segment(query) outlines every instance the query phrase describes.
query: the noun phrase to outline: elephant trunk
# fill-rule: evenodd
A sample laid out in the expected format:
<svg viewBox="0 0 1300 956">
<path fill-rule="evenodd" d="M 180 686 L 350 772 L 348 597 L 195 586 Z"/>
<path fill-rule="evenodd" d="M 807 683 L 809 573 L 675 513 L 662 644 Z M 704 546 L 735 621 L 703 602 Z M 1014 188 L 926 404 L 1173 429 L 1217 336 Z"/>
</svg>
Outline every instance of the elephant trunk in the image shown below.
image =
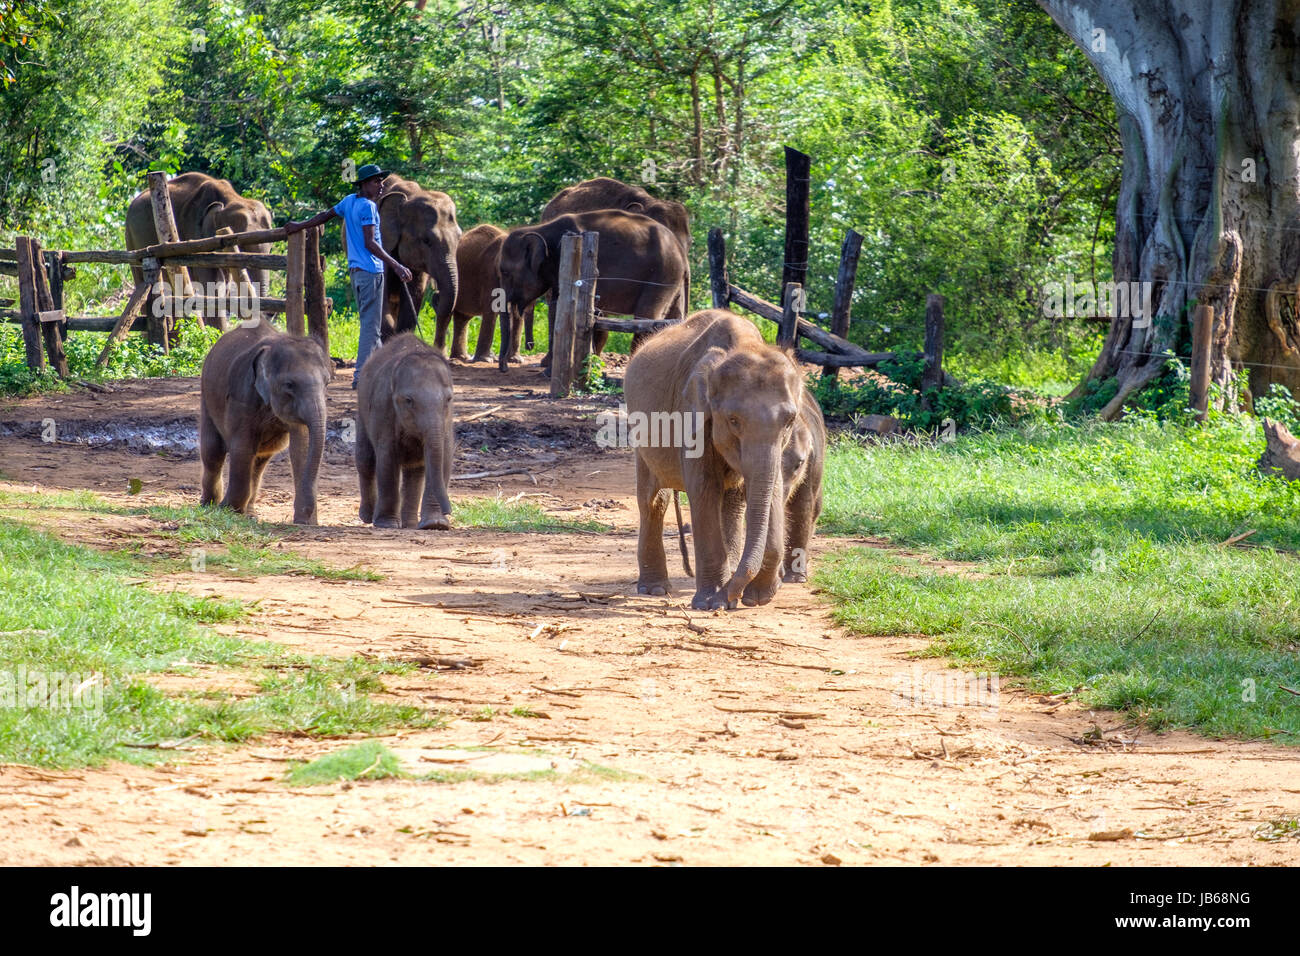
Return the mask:
<svg viewBox="0 0 1300 956">
<path fill-rule="evenodd" d="M 437 286 L 437 295 L 435 303 L 435 315 L 441 327 L 445 327 L 445 323 L 451 318 L 457 298 L 459 286 L 459 279 L 454 246 L 446 256 L 434 261 L 429 271 Z"/>
<path fill-rule="evenodd" d="M 324 396 L 305 419 L 304 424 L 292 428 L 290 436 L 290 453 L 295 483 L 294 524 L 314 525 L 317 521 L 316 484 L 325 444 L 326 426 Z"/>
<path fill-rule="evenodd" d="M 747 455 L 742 455 L 742 472 L 744 477 L 746 502 L 744 547 L 737 568 L 725 587 L 728 606 L 734 605 L 748 584 L 756 577 L 763 566 L 771 561 L 774 549 L 778 557 L 784 545 L 784 517 L 781 470 L 781 447 L 779 443 L 772 443 Z"/>
<path fill-rule="evenodd" d="M 447 490 L 447 481 L 450 462 L 445 430 L 449 423 L 437 423 L 426 431 L 424 443 L 425 483 L 421 505 L 419 528 L 424 529 L 434 528 L 445 529 L 450 528 L 451 505 Z"/>
</svg>

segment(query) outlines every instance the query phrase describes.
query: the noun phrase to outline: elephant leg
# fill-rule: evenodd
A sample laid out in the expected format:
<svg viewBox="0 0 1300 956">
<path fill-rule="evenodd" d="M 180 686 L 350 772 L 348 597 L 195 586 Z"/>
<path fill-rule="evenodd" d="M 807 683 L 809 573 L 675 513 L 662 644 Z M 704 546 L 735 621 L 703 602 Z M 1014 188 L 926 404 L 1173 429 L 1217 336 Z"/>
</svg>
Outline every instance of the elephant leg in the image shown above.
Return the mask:
<svg viewBox="0 0 1300 956">
<path fill-rule="evenodd" d="M 453 329 L 451 358 L 469 362 L 470 358 L 467 345 L 468 325 L 471 317 L 460 313 L 453 313 L 452 317 Z"/>
<path fill-rule="evenodd" d="M 251 440 L 241 438 L 230 444 L 227 488 L 221 505 L 242 514 L 247 514 L 251 503 L 252 482 L 256 449 L 255 445 Z"/>
<path fill-rule="evenodd" d="M 508 350 L 503 346 L 511 337 L 515 328 L 522 324 L 522 319 L 515 315 L 512 307 L 507 306 L 507 310 L 499 315 L 502 345 L 498 353 L 498 370 L 504 372 L 508 370 L 509 357 Z"/>
<path fill-rule="evenodd" d="M 544 372 L 549 377 L 550 372 L 552 351 L 554 335 L 554 327 L 557 297 L 553 292 L 547 292 L 546 301 L 548 314 L 547 318 L 548 336 L 548 349 L 542 360 L 541 365 Z M 593 351 L 595 351 L 595 335 L 601 334 L 597 332 L 593 337 Z"/>
<path fill-rule="evenodd" d="M 424 464 L 422 462 L 401 467 L 401 528 L 415 528 L 419 522 L 419 514 L 426 478 Z"/>
<path fill-rule="evenodd" d="M 375 511 L 373 517 L 373 526 L 384 528 L 399 528 L 400 490 L 400 470 L 395 460 L 394 449 L 388 444 L 376 448 L 376 485 L 377 491 Z"/>
<path fill-rule="evenodd" d="M 482 315 L 474 354 L 470 361 L 474 362 L 485 361 L 490 355 L 497 324 L 497 315 L 489 310 Z M 462 313 L 456 312 L 455 317 L 456 323 L 461 321 Z M 467 323 L 470 317 L 466 315 L 464 319 Z"/>
<path fill-rule="evenodd" d="M 263 475 L 272 457 L 272 454 L 260 454 L 253 457 L 251 472 L 247 513 L 251 516 L 254 512 Z"/>
<path fill-rule="evenodd" d="M 592 353 L 598 355 L 602 353 L 607 344 L 610 333 L 605 330 L 598 329 L 593 331 L 592 338 Z"/>
<path fill-rule="evenodd" d="M 782 580 L 788 583 L 802 583 L 807 581 L 810 564 L 810 546 L 818 509 L 814 501 L 815 495 L 811 482 L 803 481 L 787 506 L 787 537 L 783 565 Z"/>
<path fill-rule="evenodd" d="M 745 503 L 743 488 L 738 487 L 724 491 L 721 506 L 721 516 L 722 538 L 726 556 L 723 572 L 723 579 L 729 578 L 739 564 L 743 548 L 743 526 Z"/>
<path fill-rule="evenodd" d="M 202 468 L 200 505 L 210 505 L 220 497 L 222 473 L 227 452 L 226 444 L 201 402 L 200 421 L 199 448 Z"/>
<path fill-rule="evenodd" d="M 636 461 L 636 485 L 640 519 L 638 545 L 638 558 L 639 574 L 637 588 L 637 593 L 660 596 L 669 594 L 671 590 L 663 541 L 664 517 L 672 492 L 662 487 L 654 474 L 638 454 Z"/>
<path fill-rule="evenodd" d="M 358 473 L 361 499 L 359 517 L 361 521 L 368 524 L 373 521 L 376 505 L 376 454 L 374 446 L 358 421 L 356 428 L 355 460 Z"/>
<path fill-rule="evenodd" d="M 710 478 L 699 469 L 687 470 L 686 482 L 695 550 L 696 592 L 692 599 L 692 607 L 698 610 L 710 610 L 728 607 L 725 587 L 727 558 L 722 525 L 722 495 Z"/>
<path fill-rule="evenodd" d="M 445 353 L 448 326 L 450 321 L 450 316 L 436 318 L 435 323 L 435 339 L 434 344 L 437 349 Z"/>
<path fill-rule="evenodd" d="M 530 305 L 527 309 L 524 317 L 525 325 L 525 346 L 527 350 L 531 352 L 535 348 L 534 335 L 534 305 Z"/>
</svg>

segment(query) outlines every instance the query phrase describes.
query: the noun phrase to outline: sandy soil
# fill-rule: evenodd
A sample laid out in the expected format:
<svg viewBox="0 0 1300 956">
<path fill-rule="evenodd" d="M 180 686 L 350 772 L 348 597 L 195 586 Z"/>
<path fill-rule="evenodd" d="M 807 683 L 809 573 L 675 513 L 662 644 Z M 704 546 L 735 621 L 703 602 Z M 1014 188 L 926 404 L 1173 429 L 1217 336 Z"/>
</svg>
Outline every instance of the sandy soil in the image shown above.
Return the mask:
<svg viewBox="0 0 1300 956">
<path fill-rule="evenodd" d="M 388 696 L 447 716 L 443 729 L 394 733 L 383 740 L 413 772 L 468 769 L 479 776 L 454 783 L 389 780 L 298 789 L 280 783 L 289 761 L 311 759 L 352 742 L 274 735 L 242 747 L 198 746 L 151 770 L 125 765 L 67 773 L 0 765 L 0 864 L 637 863 L 648 864 L 1281 864 L 1297 862 L 1300 843 L 1259 839 L 1269 821 L 1300 816 L 1300 778 L 1294 753 L 1267 745 L 1145 733 L 1117 716 L 1001 686 L 992 704 L 987 684 L 946 705 L 911 691 L 948 673 L 945 661 L 912 659 L 924 639 L 852 636 L 832 624 L 826 602 L 810 586 L 785 586 L 769 607 L 703 615 L 689 610 L 690 581 L 679 576 L 668 599 L 634 594 L 636 517 L 630 454 L 596 448 L 594 415 L 611 399 L 551 403 L 533 360 L 503 376 L 493 368 L 456 366 L 458 420 L 502 406 L 461 429 L 457 474 L 526 466 L 530 474 L 453 483 L 452 497 L 526 494 L 556 515 L 594 518 L 614 527 L 608 534 L 528 535 L 457 529 L 447 533 L 373 530 L 357 522 L 355 476 L 340 426 L 356 407 L 344 373 L 331 388 L 332 441 L 321 473 L 321 528 L 294 530 L 284 546 L 340 566 L 364 563 L 385 575 L 381 583 L 319 581 L 302 577 L 227 578 L 214 571 L 162 577 L 155 585 L 256 600 L 261 610 L 229 632 L 328 654 L 470 661 L 460 668 L 428 663 L 416 676 L 387 679 Z M 0 405 L 0 466 L 8 488 L 89 489 L 122 502 L 179 503 L 197 500 L 198 466 L 191 443 L 197 381 L 144 381 Z M 150 541 L 149 519 L 100 517 L 51 529 L 93 544 L 126 536 Z M 267 472 L 262 518 L 286 522 L 291 514 L 290 467 L 282 455 Z M 195 676 L 163 675 L 162 685 L 252 691 L 238 676 L 202 667 Z M 870 542 L 818 539 L 817 552 Z M 58 442 L 40 440 L 46 418 L 56 425 Z M 127 496 L 130 478 L 144 481 L 138 497 Z"/>
</svg>

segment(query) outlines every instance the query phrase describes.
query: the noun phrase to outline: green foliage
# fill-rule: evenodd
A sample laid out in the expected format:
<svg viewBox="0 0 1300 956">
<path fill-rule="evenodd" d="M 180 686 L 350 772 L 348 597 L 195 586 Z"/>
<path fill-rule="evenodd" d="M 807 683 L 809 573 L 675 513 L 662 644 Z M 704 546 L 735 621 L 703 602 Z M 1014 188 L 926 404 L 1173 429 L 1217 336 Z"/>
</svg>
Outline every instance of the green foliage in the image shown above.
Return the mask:
<svg viewBox="0 0 1300 956">
<path fill-rule="evenodd" d="M 937 638 L 933 652 L 1024 677 L 1035 688 L 1058 694 L 1082 686 L 1084 703 L 1131 710 L 1153 726 L 1187 726 L 1207 732 L 1250 736 L 1300 732 L 1300 714 L 1276 685 L 1296 686 L 1300 671 L 1294 651 L 1300 614 L 1290 597 L 1300 585 L 1300 569 L 1290 552 L 1300 549 L 1300 531 L 1291 517 L 1300 505 L 1300 485 L 1260 475 L 1254 466 L 1264 444 L 1257 422 L 1221 419 L 1199 427 L 1143 413 L 1118 424 L 1042 425 L 972 434 L 930 447 L 834 445 L 828 458 L 823 532 L 876 536 L 963 567 L 943 569 L 887 553 L 856 549 L 828 558 L 818 578 L 837 598 L 839 619 L 862 633 L 923 633 Z M 1251 549 L 1222 547 L 1221 542 L 1252 528 Z"/>
<path fill-rule="evenodd" d="M 548 515 L 535 502 L 507 500 L 499 496 L 495 498 L 473 498 L 455 502 L 453 520 L 458 527 L 488 529 L 517 533 L 552 533 L 582 531 L 597 533 L 609 532 L 609 526 L 596 521 L 566 519 Z"/>
<path fill-rule="evenodd" d="M 402 768 L 397 756 L 377 741 L 368 741 L 318 758 L 308 763 L 296 765 L 289 770 L 285 782 L 293 786 L 318 786 L 342 781 L 363 780 L 376 780 L 409 776 Z"/>
<path fill-rule="evenodd" d="M 1270 418 L 1281 423 L 1294 434 L 1300 433 L 1300 403 L 1293 398 L 1289 389 L 1278 383 L 1273 383 L 1266 396 L 1256 399 L 1254 405 L 1255 414 L 1261 418 Z"/>
</svg>

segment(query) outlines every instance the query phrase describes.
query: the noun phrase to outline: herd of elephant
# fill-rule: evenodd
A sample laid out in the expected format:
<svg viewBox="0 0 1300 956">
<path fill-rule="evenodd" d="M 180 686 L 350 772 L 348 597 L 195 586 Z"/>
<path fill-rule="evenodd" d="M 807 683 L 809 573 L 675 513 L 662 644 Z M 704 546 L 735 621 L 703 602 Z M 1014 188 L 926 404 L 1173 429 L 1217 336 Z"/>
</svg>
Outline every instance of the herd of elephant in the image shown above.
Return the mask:
<svg viewBox="0 0 1300 956">
<path fill-rule="evenodd" d="M 446 349 L 448 325 L 452 326 L 450 358 L 476 362 L 489 357 L 499 317 L 502 327 L 501 368 L 518 357 L 526 324 L 528 349 L 533 347 L 532 306 L 545 295 L 553 323 L 561 238 L 568 232 L 597 231 L 600 235 L 596 266 L 600 276 L 598 306 L 601 312 L 653 319 L 681 319 L 689 310 L 690 214 L 682 203 L 654 198 L 642 188 L 609 178 L 590 179 L 559 191 L 543 209 L 540 222 L 508 229 L 484 223 L 462 233 L 452 197 L 389 174 L 379 199 L 380 233 L 385 250 L 413 273 L 405 288 L 390 266 L 385 276 L 386 302 L 381 335 L 384 340 L 415 329 L 421 302 L 432 284 L 437 348 Z M 238 233 L 272 228 L 271 214 L 263 203 L 241 196 L 228 181 L 193 172 L 174 176 L 167 184 L 180 239 L 208 238 L 225 229 Z M 157 242 L 150 195 L 144 191 L 131 202 L 126 216 L 126 244 L 131 250 Z M 474 355 L 468 355 L 468 325 L 475 316 L 483 317 Z M 195 269 L 193 278 L 204 283 L 220 279 L 212 270 Z M 264 271 L 249 277 L 267 294 L 269 275 Z M 599 354 L 609 333 L 596 332 L 592 350 Z M 245 245 L 239 252 L 268 252 L 269 245 Z M 549 368 L 549 352 L 542 365 Z"/>
<path fill-rule="evenodd" d="M 479 312 L 485 274 L 507 293 L 501 352 L 517 347 L 525 307 L 556 286 L 559 239 L 565 232 L 598 229 L 601 310 L 683 320 L 645 337 L 633 351 L 624 378 L 626 414 L 696 422 L 704 440 L 685 444 L 635 442 L 636 488 L 640 518 L 637 591 L 651 596 L 670 593 L 663 518 L 677 491 L 687 492 L 693 528 L 696 589 L 691 606 L 704 610 L 767 604 L 783 582 L 807 581 L 812 533 L 821 510 L 826 434 L 821 411 L 789 350 L 766 343 L 753 323 L 723 309 L 687 313 L 689 220 L 679 203 L 659 203 L 640 190 L 642 208 L 673 220 L 683 233 L 641 213 L 606 207 L 592 212 L 565 211 L 586 187 L 625 186 L 614 180 L 592 180 L 557 194 L 542 224 L 508 231 L 482 225 L 460 236 L 451 199 L 401 181 L 381 203 L 381 233 L 401 262 L 426 265 L 413 281 L 437 283 L 438 348 L 430 347 L 402 326 L 415 318 L 389 298 L 390 334 L 362 367 L 357 390 L 354 463 L 360 490 L 359 519 L 386 528 L 449 529 L 452 508 L 448 493 L 454 445 L 452 368 L 442 350 L 448 318 L 454 318 L 453 357 L 465 354 L 464 328 L 474 313 L 484 315 L 479 353 L 491 344 L 490 310 Z M 264 470 L 272 457 L 288 446 L 295 487 L 294 523 L 317 524 L 316 486 L 326 439 L 326 390 L 334 365 L 317 339 L 286 334 L 261 321 L 231 329 L 212 346 L 202 367 L 199 418 L 202 501 L 252 515 Z M 200 212 L 214 235 L 235 200 L 209 201 Z M 226 227 L 238 232 L 270 226 L 250 218 Z M 193 204 L 174 201 L 180 233 Z M 128 216 L 128 238 L 147 239 L 136 219 Z M 683 570 L 692 575 L 682 537 Z M 490 260 L 492 268 L 466 268 Z"/>
</svg>

